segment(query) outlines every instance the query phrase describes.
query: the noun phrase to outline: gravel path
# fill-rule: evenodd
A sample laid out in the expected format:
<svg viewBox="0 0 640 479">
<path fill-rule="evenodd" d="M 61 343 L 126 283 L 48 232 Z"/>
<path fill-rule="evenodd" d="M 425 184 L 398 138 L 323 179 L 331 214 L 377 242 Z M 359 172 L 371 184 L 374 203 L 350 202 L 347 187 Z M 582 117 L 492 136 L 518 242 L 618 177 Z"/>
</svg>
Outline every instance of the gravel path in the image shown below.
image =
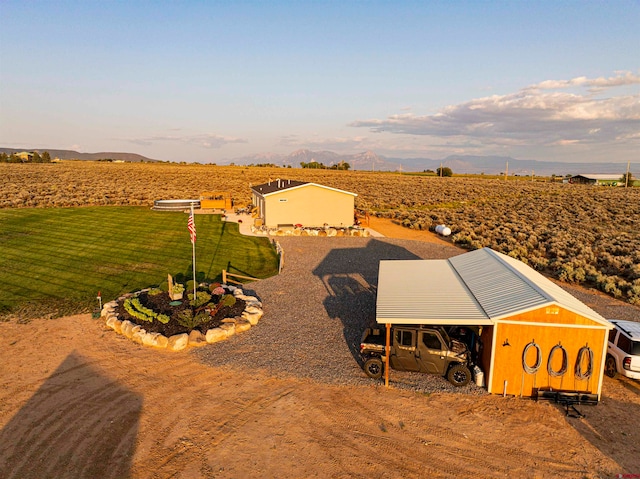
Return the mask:
<svg viewBox="0 0 640 479">
<path fill-rule="evenodd" d="M 204 362 L 213 365 L 261 369 L 276 377 L 291 376 L 342 385 L 370 385 L 380 383 L 365 376 L 360 364 L 359 345 L 363 329 L 375 323 L 375 301 L 379 261 L 383 259 L 444 259 L 460 253 L 459 249 L 444 245 L 387 238 L 364 238 L 280 237 L 279 240 L 285 252 L 285 267 L 280 275 L 246 285 L 245 291 L 258 297 L 263 303 L 265 315 L 256 328 L 211 347 L 201 348 L 193 352 Z M 393 370 L 391 374 L 392 386 L 425 392 L 450 391 L 481 394 L 485 391 L 472 384 L 462 388 L 455 388 L 443 378 L 436 375 L 400 372 Z"/>
<path fill-rule="evenodd" d="M 378 266 L 381 259 L 444 259 L 465 252 L 450 246 L 425 242 L 386 238 L 365 238 L 279 237 L 285 252 L 285 267 L 280 275 L 246 285 L 245 289 L 248 294 L 255 294 L 263 303 L 265 315 L 257 327 L 213 346 L 195 350 L 194 354 L 207 364 L 263 370 L 276 377 L 294 376 L 333 384 L 350 385 L 370 385 L 380 383 L 367 377 L 360 366 L 359 343 L 363 330 L 375 323 L 375 306 Z M 438 375 L 402 372 L 391 370 L 391 383 L 394 387 L 414 390 L 426 393 L 441 391 L 481 394 L 487 392 L 473 384 L 458 389 Z M 620 319 L 640 318 L 639 309 L 604 296 L 590 294 L 567 287 L 571 293 L 605 316 L 613 308 Z"/>
</svg>

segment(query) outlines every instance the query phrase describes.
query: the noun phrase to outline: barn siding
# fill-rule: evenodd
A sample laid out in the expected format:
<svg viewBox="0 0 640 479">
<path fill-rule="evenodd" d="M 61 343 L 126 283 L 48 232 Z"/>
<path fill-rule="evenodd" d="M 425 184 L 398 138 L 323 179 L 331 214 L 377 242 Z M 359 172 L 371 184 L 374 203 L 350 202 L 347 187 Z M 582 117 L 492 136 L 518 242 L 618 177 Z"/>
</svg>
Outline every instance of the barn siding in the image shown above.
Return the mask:
<svg viewBox="0 0 640 479">
<path fill-rule="evenodd" d="M 604 364 L 603 353 L 608 330 L 601 325 L 597 328 L 585 326 L 579 327 L 539 324 L 515 324 L 499 322 L 496 326 L 496 338 L 489 392 L 499 394 L 504 391 L 504 381 L 508 381 L 506 393 L 512 395 L 532 396 L 534 388 L 566 389 L 599 393 L 599 378 L 601 377 Z M 562 377 L 552 377 L 547 370 L 549 356 L 552 348 L 559 343 L 567 350 L 568 370 Z M 579 349 L 586 345 L 592 349 L 594 359 L 592 377 L 588 380 L 577 380 L 574 371 Z M 523 350 L 532 340 L 540 346 L 542 361 L 537 374 L 530 375 L 524 372 L 522 361 Z M 553 370 L 560 370 L 561 354 L 557 353 L 553 359 Z M 530 349 L 526 362 L 531 366 L 535 363 L 535 351 Z"/>
<path fill-rule="evenodd" d="M 551 305 L 534 310 L 518 314 L 505 319 L 510 321 L 561 324 L 573 325 L 590 326 L 604 328 L 603 324 L 594 320 L 585 317 L 578 313 L 566 309 L 560 306 L 555 305 Z"/>
</svg>

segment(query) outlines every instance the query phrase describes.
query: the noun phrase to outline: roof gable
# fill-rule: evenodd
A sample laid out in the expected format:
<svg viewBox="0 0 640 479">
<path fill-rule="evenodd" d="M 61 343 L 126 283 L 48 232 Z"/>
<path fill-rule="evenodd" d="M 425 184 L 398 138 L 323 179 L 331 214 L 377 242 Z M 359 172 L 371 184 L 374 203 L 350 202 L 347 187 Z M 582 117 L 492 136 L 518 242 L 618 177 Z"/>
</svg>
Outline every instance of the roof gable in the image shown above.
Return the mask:
<svg viewBox="0 0 640 479">
<path fill-rule="evenodd" d="M 285 190 L 288 190 L 307 187 L 316 187 L 338 192 L 353 196 L 357 196 L 357 194 L 343 190 L 314 183 L 305 182 L 293 180 L 282 180 L 278 179 L 264 184 L 253 186 L 250 188 L 257 194 L 264 196 L 275 194 Z"/>
</svg>

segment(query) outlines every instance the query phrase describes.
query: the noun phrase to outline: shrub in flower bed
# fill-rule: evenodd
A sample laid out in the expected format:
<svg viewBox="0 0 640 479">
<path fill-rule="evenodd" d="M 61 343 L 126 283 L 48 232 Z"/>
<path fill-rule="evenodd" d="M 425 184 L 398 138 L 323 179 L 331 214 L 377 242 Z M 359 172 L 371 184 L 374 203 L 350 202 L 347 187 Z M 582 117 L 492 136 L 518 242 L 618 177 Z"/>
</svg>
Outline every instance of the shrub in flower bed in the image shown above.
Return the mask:
<svg viewBox="0 0 640 479">
<path fill-rule="evenodd" d="M 237 317 L 242 315 L 246 305 L 245 301 L 234 297 L 229 290 L 217 284 L 201 284 L 197 287 L 195 299 L 192 292 L 183 300 L 179 302 L 173 302 L 167 292 L 156 289 L 142 291 L 131 297 L 118 301 L 116 310 L 120 320 L 128 320 L 140 326 L 150 333 L 159 333 L 167 337 L 178 334 L 187 333 L 195 329 L 204 334 L 210 329 L 218 327 L 224 319 Z"/>
</svg>

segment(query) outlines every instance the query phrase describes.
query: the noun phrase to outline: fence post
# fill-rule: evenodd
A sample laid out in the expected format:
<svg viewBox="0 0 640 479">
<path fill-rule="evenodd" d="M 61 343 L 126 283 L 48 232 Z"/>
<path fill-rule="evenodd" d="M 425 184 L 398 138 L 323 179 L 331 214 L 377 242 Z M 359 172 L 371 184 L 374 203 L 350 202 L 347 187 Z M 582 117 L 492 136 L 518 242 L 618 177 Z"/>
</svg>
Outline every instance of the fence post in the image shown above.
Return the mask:
<svg viewBox="0 0 640 479">
<path fill-rule="evenodd" d="M 222 280 L 223 284 L 227 284 L 227 277 L 226 270 L 223 269 L 222 272 Z"/>
<path fill-rule="evenodd" d="M 279 272 L 280 274 L 284 266 L 284 251 L 278 242 L 278 246 L 280 251 L 279 270 Z"/>
<path fill-rule="evenodd" d="M 277 255 L 278 253 L 279 263 L 278 271 L 280 274 L 284 266 L 284 251 L 280 244 L 277 240 L 273 239 L 272 241 L 276 249 Z"/>
</svg>

